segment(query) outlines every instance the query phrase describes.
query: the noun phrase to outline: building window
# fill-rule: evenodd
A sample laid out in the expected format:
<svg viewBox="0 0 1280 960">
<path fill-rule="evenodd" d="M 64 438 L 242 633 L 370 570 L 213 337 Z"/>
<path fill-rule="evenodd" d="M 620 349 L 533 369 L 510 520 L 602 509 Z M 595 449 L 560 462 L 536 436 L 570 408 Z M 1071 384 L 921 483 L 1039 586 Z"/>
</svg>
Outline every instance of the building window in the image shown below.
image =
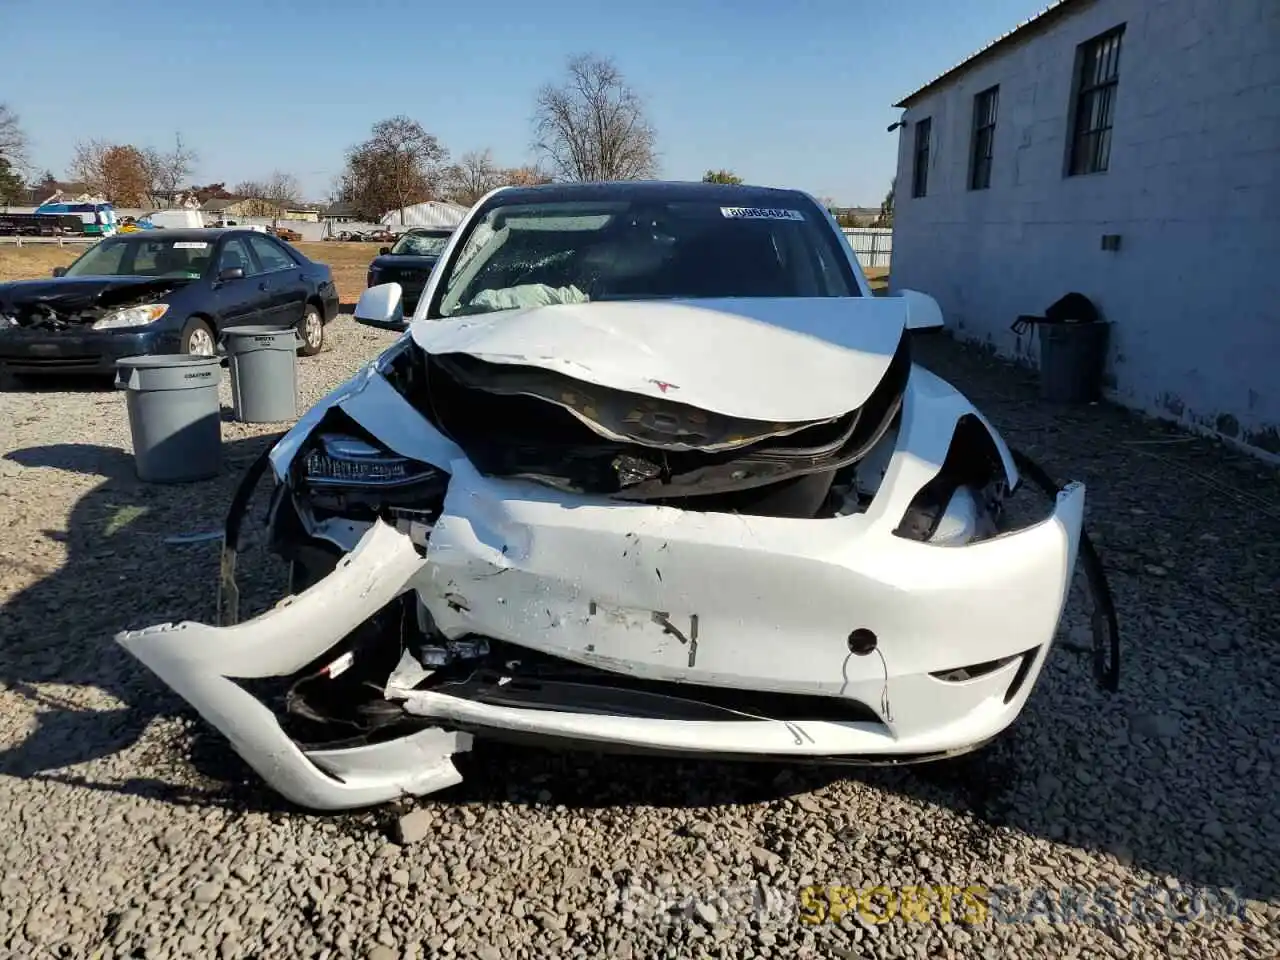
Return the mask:
<svg viewBox="0 0 1280 960">
<path fill-rule="evenodd" d="M 974 99 L 973 127 L 970 166 L 969 187 L 972 191 L 990 188 L 994 138 L 998 107 L 999 87 L 995 86 L 977 94 Z"/>
<path fill-rule="evenodd" d="M 916 123 L 915 131 L 912 194 L 914 198 L 923 197 L 927 194 L 930 139 L 931 131 L 931 118 L 924 118 Z"/>
<path fill-rule="evenodd" d="M 1074 116 L 1068 171 L 1069 176 L 1101 172 L 1108 170 L 1115 100 L 1118 82 L 1121 42 L 1124 29 L 1123 25 L 1080 45 L 1077 56 L 1077 84 L 1073 108 Z"/>
</svg>

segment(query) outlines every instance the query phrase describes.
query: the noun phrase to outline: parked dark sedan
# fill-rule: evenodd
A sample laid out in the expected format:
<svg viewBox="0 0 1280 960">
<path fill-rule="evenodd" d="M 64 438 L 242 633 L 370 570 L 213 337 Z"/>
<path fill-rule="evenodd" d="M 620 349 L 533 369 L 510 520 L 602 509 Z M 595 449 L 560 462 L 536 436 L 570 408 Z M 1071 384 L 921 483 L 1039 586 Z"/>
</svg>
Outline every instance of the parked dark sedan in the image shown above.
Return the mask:
<svg viewBox="0 0 1280 960">
<path fill-rule="evenodd" d="M 406 316 L 413 311 L 431 273 L 453 232 L 453 228 L 413 228 L 401 235 L 392 247 L 384 247 L 370 265 L 366 285 L 370 287 L 385 283 L 396 282 L 402 286 L 402 303 Z"/>
<path fill-rule="evenodd" d="M 176 353 L 215 355 L 218 333 L 228 327 L 258 325 L 296 329 L 304 356 L 317 354 L 323 346 L 324 326 L 338 314 L 338 295 L 329 266 L 310 261 L 296 249 L 264 233 L 241 229 L 165 229 L 119 235 L 97 243 L 66 268 L 56 268 L 52 279 L 0 283 L 0 366 L 15 374 L 50 372 L 113 373 L 117 359 L 131 355 Z"/>
</svg>

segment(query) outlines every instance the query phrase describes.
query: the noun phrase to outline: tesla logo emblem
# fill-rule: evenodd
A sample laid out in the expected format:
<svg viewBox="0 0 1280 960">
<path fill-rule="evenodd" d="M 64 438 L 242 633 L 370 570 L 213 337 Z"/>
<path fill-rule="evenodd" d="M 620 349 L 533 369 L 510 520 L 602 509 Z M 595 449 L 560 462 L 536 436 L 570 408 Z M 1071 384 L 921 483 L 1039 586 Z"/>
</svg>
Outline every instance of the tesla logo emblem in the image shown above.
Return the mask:
<svg viewBox="0 0 1280 960">
<path fill-rule="evenodd" d="M 670 389 L 680 389 L 676 385 L 658 380 L 651 380 L 650 382 L 654 383 L 662 393 L 666 394 Z"/>
</svg>

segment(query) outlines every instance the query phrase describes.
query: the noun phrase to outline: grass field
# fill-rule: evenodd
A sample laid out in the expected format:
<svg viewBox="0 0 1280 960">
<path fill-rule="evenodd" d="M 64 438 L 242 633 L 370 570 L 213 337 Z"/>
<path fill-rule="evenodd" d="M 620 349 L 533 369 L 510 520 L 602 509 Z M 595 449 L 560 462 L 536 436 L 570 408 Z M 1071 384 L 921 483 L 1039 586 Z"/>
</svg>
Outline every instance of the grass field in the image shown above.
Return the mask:
<svg viewBox="0 0 1280 960">
<path fill-rule="evenodd" d="M 379 244 L 338 242 L 301 242 L 294 245 L 307 257 L 330 266 L 333 271 L 342 304 L 354 304 L 365 287 L 367 267 L 379 250 Z M 25 279 L 48 277 L 54 267 L 69 264 L 87 249 L 84 245 L 27 244 L 21 247 L 6 243 L 0 245 L 0 282 Z M 887 286 L 888 270 L 883 268 L 867 268 L 865 272 L 874 291 L 880 292 Z"/>
</svg>

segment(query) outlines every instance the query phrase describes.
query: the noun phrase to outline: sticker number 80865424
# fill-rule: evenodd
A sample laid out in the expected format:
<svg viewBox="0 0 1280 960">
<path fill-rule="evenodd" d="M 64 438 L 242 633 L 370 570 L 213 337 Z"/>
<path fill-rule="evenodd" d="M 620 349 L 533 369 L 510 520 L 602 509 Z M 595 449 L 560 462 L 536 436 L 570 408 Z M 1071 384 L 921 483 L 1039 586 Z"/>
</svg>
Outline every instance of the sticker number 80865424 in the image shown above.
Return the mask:
<svg viewBox="0 0 1280 960">
<path fill-rule="evenodd" d="M 732 219 L 764 219 L 802 221 L 806 218 L 799 210 L 772 208 L 721 207 L 721 212 L 724 217 Z"/>
</svg>

